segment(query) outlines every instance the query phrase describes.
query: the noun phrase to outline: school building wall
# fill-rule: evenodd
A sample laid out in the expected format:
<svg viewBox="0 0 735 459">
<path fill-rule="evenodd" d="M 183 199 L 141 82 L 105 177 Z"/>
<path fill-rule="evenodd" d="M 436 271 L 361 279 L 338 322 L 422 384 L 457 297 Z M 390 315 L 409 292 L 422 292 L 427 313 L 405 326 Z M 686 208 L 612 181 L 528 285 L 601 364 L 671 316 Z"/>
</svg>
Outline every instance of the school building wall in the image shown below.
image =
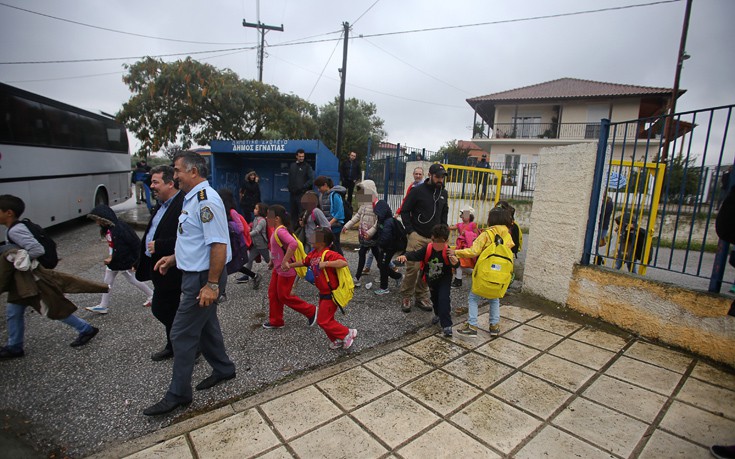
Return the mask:
<svg viewBox="0 0 735 459">
<path fill-rule="evenodd" d="M 582 256 L 597 144 L 577 144 L 543 149 L 539 159 L 536 188 L 530 218 L 526 260 L 524 268 L 523 291 L 542 297 L 580 312 L 616 325 L 645 337 L 680 347 L 735 367 L 735 317 L 727 316 L 730 300 L 721 296 L 693 290 L 604 267 L 579 265 Z"/>
</svg>

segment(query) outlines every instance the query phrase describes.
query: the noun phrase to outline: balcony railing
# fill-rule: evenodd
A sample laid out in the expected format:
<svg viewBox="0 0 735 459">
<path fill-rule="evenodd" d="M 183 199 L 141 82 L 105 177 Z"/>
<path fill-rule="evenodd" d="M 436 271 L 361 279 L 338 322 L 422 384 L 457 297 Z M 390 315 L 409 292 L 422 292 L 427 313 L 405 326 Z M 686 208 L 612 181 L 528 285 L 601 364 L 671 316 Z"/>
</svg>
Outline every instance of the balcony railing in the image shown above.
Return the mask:
<svg viewBox="0 0 735 459">
<path fill-rule="evenodd" d="M 579 140 L 599 138 L 600 128 L 600 122 L 596 123 L 496 123 L 492 129 L 489 129 L 488 137 L 502 139 L 502 138 L 515 139 L 572 139 Z"/>
</svg>

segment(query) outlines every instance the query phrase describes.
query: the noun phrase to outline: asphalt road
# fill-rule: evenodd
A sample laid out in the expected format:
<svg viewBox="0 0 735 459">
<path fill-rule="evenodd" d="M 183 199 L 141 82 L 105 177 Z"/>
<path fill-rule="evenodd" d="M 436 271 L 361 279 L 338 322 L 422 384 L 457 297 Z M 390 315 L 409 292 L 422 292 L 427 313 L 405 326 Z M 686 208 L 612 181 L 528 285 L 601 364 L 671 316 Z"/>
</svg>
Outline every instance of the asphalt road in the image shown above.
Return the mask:
<svg viewBox="0 0 735 459">
<path fill-rule="evenodd" d="M 228 301 L 218 308 L 227 351 L 237 366 L 237 378 L 207 391 L 197 392 L 189 409 L 174 416 L 147 418 L 140 411 L 162 398 L 170 381 L 172 361 L 152 362 L 149 356 L 165 345 L 164 328 L 143 305 L 145 295 L 119 276 L 112 290 L 109 315 L 98 315 L 82 309 L 99 303 L 100 294 L 82 294 L 69 296 L 80 308 L 78 315 L 101 329 L 99 335 L 83 348 L 70 348 L 77 332 L 62 323 L 43 318 L 29 308 L 26 315 L 25 358 L 0 362 L 0 409 L 5 437 L 21 438 L 44 456 L 55 453 L 57 457 L 81 457 L 102 449 L 107 445 L 137 437 L 244 396 L 302 371 L 329 363 L 428 326 L 432 314 L 415 309 L 409 314 L 401 313 L 397 294 L 376 297 L 373 290 L 358 289 L 346 316 L 338 315 L 338 320 L 360 332 L 351 351 L 329 351 L 327 336 L 317 327 L 309 328 L 304 317 L 287 309 L 285 316 L 287 326 L 279 330 L 265 330 L 260 327 L 267 314 L 267 268 L 261 264 L 255 271 L 265 274 L 266 282 L 255 292 L 250 284 L 230 283 L 227 288 Z M 57 269 L 101 282 L 106 245 L 93 222 L 75 221 L 52 229 L 51 234 L 58 244 L 61 261 Z M 316 289 L 303 281 L 298 287 L 299 295 L 310 301 L 317 301 Z M 203 360 L 194 369 L 193 384 L 208 376 L 212 370 Z M 454 305 L 465 305 L 469 286 L 452 290 Z M 347 254 L 352 266 L 356 265 L 357 253 L 348 249 Z M 7 337 L 5 321 L 0 322 L 0 339 Z M 6 295 L 2 295 L 0 310 L 4 309 Z"/>
</svg>

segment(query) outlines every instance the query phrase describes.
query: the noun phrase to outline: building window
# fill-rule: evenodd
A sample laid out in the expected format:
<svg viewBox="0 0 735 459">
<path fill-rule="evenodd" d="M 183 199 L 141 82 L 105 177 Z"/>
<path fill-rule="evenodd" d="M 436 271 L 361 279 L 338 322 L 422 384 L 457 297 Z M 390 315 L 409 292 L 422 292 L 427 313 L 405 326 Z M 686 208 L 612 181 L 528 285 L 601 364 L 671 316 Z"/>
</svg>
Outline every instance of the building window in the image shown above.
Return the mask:
<svg viewBox="0 0 735 459">
<path fill-rule="evenodd" d="M 515 138 L 538 138 L 541 134 L 541 117 L 532 117 L 512 117 L 513 125 L 513 129 L 515 133 Z"/>
</svg>

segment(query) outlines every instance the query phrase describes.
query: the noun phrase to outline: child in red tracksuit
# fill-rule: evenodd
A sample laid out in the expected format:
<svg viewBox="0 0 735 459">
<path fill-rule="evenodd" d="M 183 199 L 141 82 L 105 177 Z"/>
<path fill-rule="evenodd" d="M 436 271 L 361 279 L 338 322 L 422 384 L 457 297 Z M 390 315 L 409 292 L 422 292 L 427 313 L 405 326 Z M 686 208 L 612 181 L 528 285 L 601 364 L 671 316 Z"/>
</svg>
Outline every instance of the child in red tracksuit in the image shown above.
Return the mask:
<svg viewBox="0 0 735 459">
<path fill-rule="evenodd" d="M 297 242 L 286 228 L 290 225 L 290 220 L 284 207 L 279 205 L 273 205 L 268 208 L 267 219 L 268 226 L 274 229 L 270 244 L 271 258 L 269 262 L 269 267 L 272 271 L 268 292 L 269 306 L 269 319 L 261 326 L 266 329 L 278 329 L 284 326 L 283 312 L 285 305 L 306 316 L 310 326 L 316 324 L 317 312 L 314 306 L 291 293 L 297 274 L 294 269 L 288 267 L 288 262 L 292 260 L 293 255 L 297 248 Z M 276 234 L 281 244 L 280 246 L 276 240 Z"/>
<path fill-rule="evenodd" d="M 288 264 L 289 268 L 309 266 L 314 274 L 315 284 L 319 291 L 319 305 L 317 309 L 317 323 L 325 332 L 331 343 L 328 348 L 333 349 L 343 348 L 348 349 L 352 344 L 358 333 L 355 329 L 349 329 L 337 321 L 334 316 L 337 310 L 337 306 L 332 299 L 332 291 L 338 281 L 336 269 L 346 267 L 348 263 L 343 256 L 332 250 L 328 250 L 334 239 L 333 233 L 327 228 L 317 228 L 315 232 L 312 244 L 314 248 L 302 262 L 293 262 Z M 322 262 L 322 256 L 326 250 L 327 252 Z"/>
</svg>

